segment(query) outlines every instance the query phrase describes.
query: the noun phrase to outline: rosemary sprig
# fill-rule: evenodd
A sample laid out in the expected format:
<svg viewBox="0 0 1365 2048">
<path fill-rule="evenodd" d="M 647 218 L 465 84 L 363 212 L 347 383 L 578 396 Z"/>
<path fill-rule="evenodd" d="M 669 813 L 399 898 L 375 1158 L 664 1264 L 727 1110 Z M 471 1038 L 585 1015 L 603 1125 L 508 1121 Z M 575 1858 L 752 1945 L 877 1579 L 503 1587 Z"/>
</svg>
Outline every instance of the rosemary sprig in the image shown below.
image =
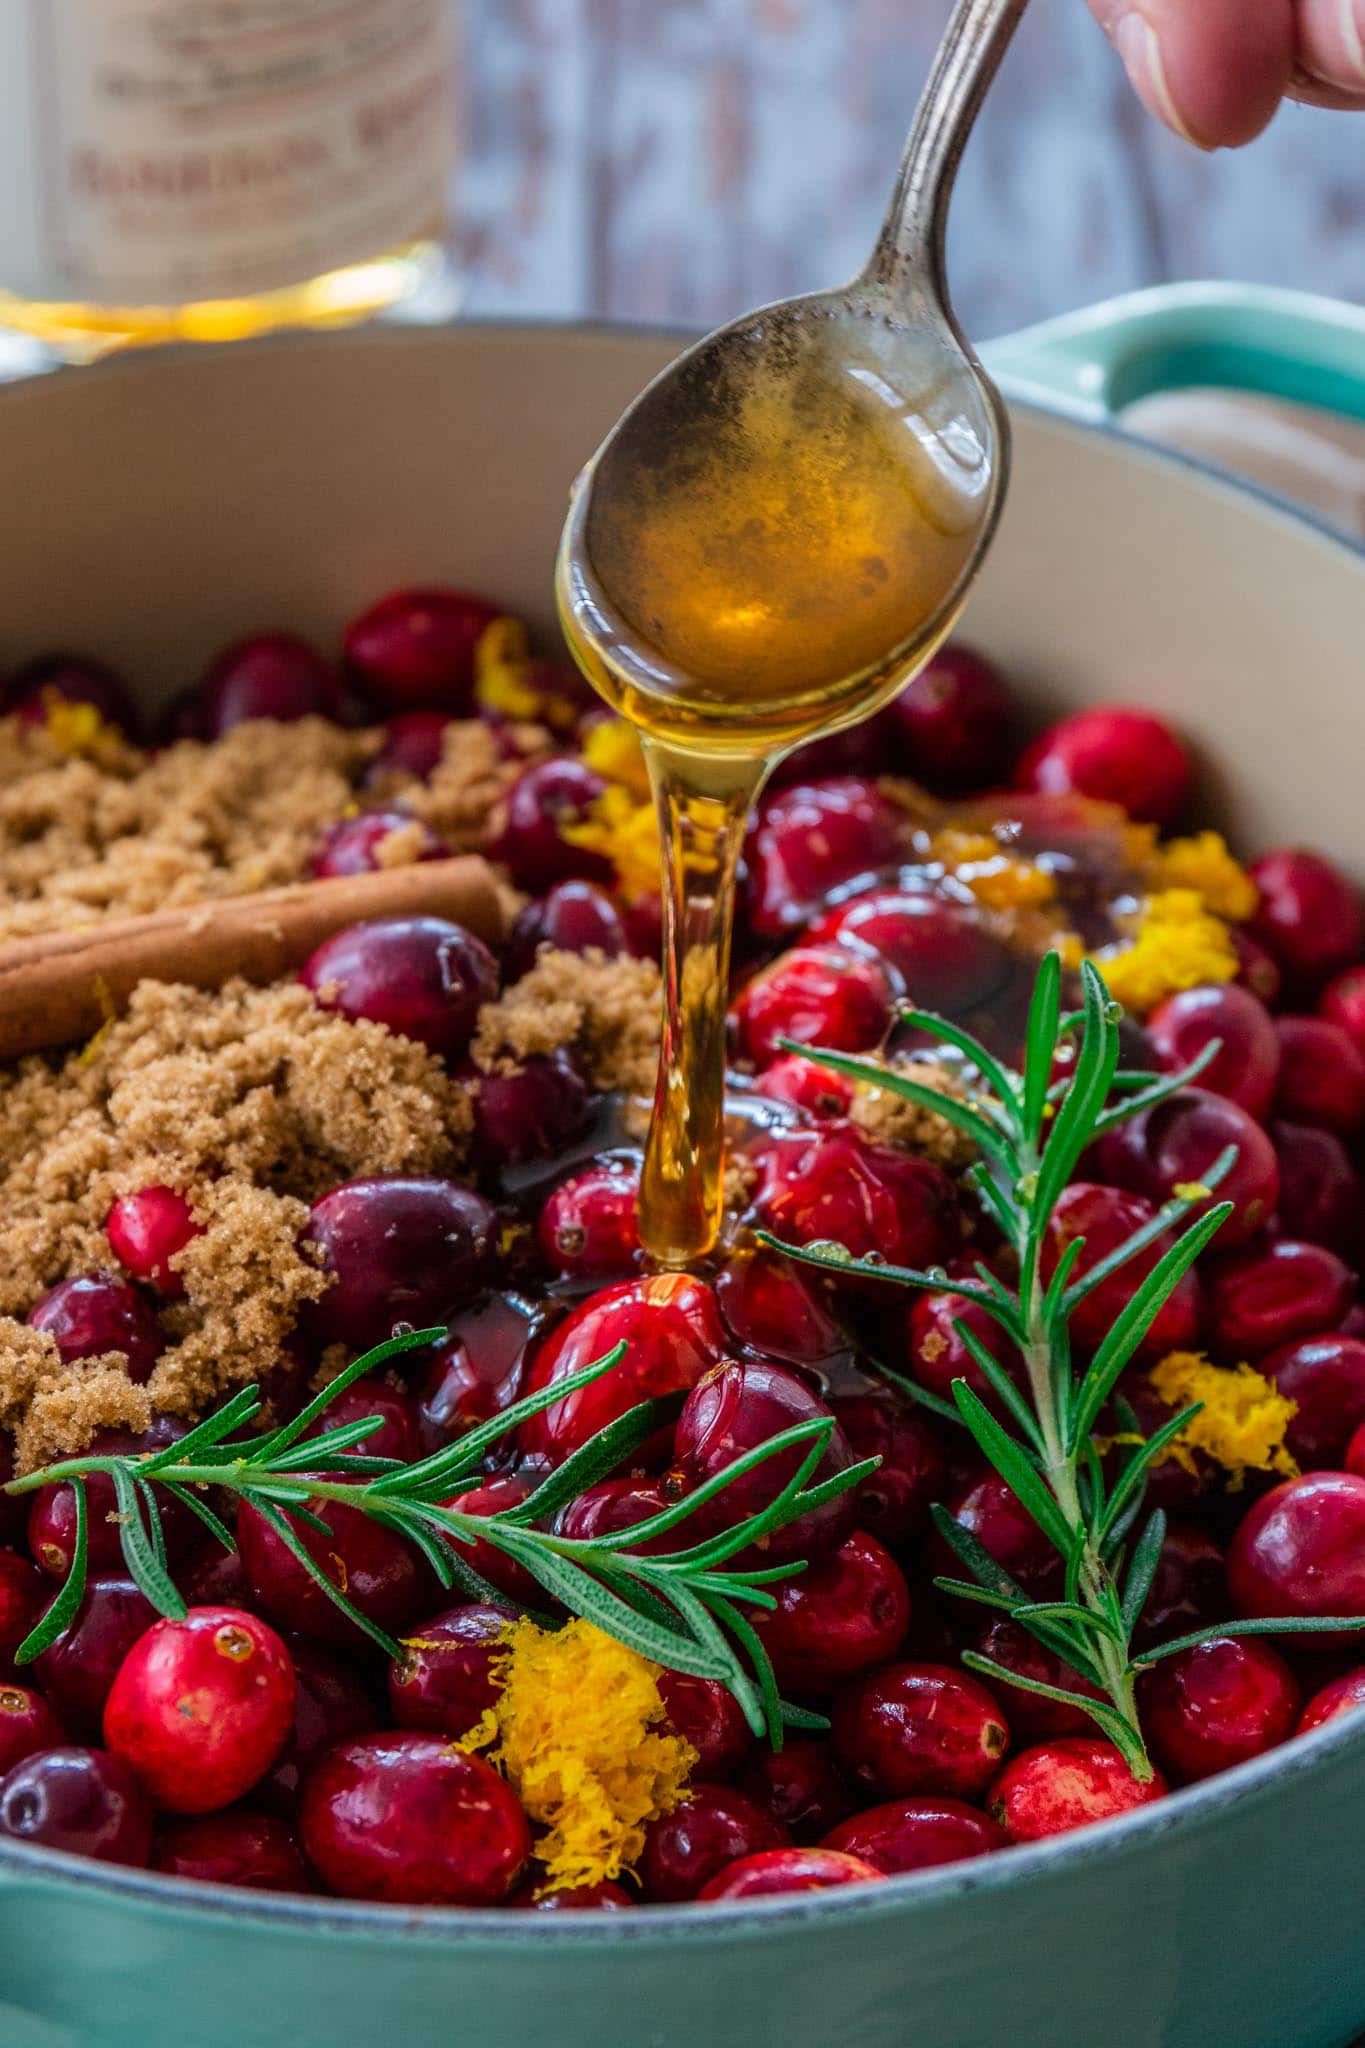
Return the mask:
<svg viewBox="0 0 1365 2048">
<path fill-rule="evenodd" d="M 506 1602 L 470 1564 L 468 1553 L 481 1541 L 523 1566 L 551 1600 L 664 1666 L 720 1681 L 736 1696 L 754 1730 L 781 1747 L 783 1725 L 826 1725 L 781 1701 L 769 1660 L 743 1609 L 776 1606 L 768 1586 L 804 1568 L 801 1562 L 757 1569 L 740 1556 L 765 1537 L 865 1479 L 880 1461 L 872 1458 L 822 1481 L 814 1481 L 835 1423 L 818 1417 L 782 1431 L 655 1516 L 625 1531 L 590 1540 L 567 1539 L 542 1526 L 566 1504 L 619 1466 L 660 1426 L 661 1403 L 643 1402 L 604 1427 L 517 1505 L 490 1517 L 442 1505 L 481 1475 L 488 1450 L 525 1420 L 611 1371 L 625 1354 L 624 1344 L 565 1380 L 522 1400 L 415 1465 L 363 1455 L 355 1449 L 379 1421 L 371 1416 L 307 1437 L 340 1391 L 401 1355 L 445 1336 L 443 1328 L 398 1335 L 360 1357 L 285 1426 L 248 1436 L 264 1405 L 258 1389 L 245 1389 L 173 1444 L 152 1454 L 88 1455 L 67 1459 L 9 1482 L 4 1491 L 18 1496 L 54 1483 L 70 1483 L 75 1494 L 77 1529 L 70 1574 L 15 1656 L 29 1663 L 68 1626 L 84 1593 L 87 1567 L 88 1477 L 106 1473 L 114 1486 L 121 1545 L 130 1574 L 153 1606 L 170 1618 L 187 1611 L 167 1564 L 155 1500 L 158 1487 L 193 1511 L 227 1550 L 235 1539 L 204 1495 L 222 1491 L 261 1514 L 332 1601 L 391 1658 L 400 1659 L 402 1646 L 357 1610 L 309 1554 L 295 1524 L 329 1535 L 328 1506 L 352 1508 L 408 1540 L 424 1556 L 442 1587 Z M 795 1452 L 796 1467 L 765 1508 L 688 1547 L 647 1555 L 643 1547 L 674 1531 L 763 1462 Z"/>
<path fill-rule="evenodd" d="M 791 1245 L 761 1231 L 762 1240 L 787 1256 L 844 1275 L 853 1272 L 915 1288 L 959 1292 L 988 1313 L 1024 1358 L 1027 1393 L 1021 1391 L 963 1322 L 955 1328 L 1009 1418 L 1002 1424 L 961 1378 L 952 1387 L 955 1408 L 889 1373 L 931 1409 L 962 1423 L 1056 1551 L 1065 1567 L 1062 1597 L 1035 1601 L 942 1506 L 934 1508 L 936 1527 L 969 1576 L 937 1579 L 940 1588 L 1010 1616 L 1101 1694 L 1099 1698 L 1035 1682 L 973 1652 L 963 1663 L 994 1680 L 1079 1706 L 1119 1748 L 1139 1780 L 1152 1777 L 1136 1704 L 1137 1675 L 1164 1656 L 1219 1635 L 1360 1629 L 1365 1622 L 1348 1618 L 1222 1623 L 1136 1656 L 1131 1641 L 1151 1589 L 1166 1530 L 1160 1509 L 1141 1517 L 1149 1473 L 1176 1435 L 1201 1411 L 1194 1403 L 1144 1440 L 1130 1409 L 1123 1414 L 1127 1455 L 1107 1474 L 1094 1434 L 1120 1379 L 1169 1297 L 1232 1210 L 1226 1201 L 1187 1221 L 1228 1174 L 1237 1154 L 1229 1147 L 1198 1187 L 1176 1196 L 1151 1221 L 1077 1280 L 1083 1240 L 1072 1241 L 1045 1282 L 1044 1255 L 1052 1212 L 1094 1138 L 1189 1084 L 1216 1053 L 1216 1044 L 1180 1073 L 1157 1076 L 1118 1070 L 1120 1011 L 1093 964 L 1082 965 L 1083 1009 L 1062 1016 L 1060 960 L 1052 953 L 1041 962 L 1030 1007 L 1022 1073 L 1013 1073 L 961 1028 L 933 1015 L 907 1010 L 902 1021 L 961 1054 L 972 1084 L 964 1101 L 931 1090 L 877 1060 L 792 1043 L 787 1049 L 936 1112 L 972 1138 L 982 1156 L 970 1171 L 977 1196 L 1018 1258 L 1019 1284 L 1011 1289 L 981 1262 L 972 1281 L 855 1258 L 838 1244 Z M 1068 1328 L 1075 1309 L 1095 1288 L 1183 1221 L 1185 1227 L 1145 1276 L 1084 1368 L 1074 1362 Z M 1058 1045 L 1076 1041 L 1070 1076 L 1054 1081 Z"/>
</svg>

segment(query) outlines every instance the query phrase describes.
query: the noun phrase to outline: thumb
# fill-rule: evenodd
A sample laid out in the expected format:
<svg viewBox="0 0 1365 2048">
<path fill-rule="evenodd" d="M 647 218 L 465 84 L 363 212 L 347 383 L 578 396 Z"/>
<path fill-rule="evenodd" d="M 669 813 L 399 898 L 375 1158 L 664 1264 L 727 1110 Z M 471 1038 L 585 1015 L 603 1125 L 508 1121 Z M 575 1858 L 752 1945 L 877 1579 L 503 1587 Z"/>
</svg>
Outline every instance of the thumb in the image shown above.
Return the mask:
<svg viewBox="0 0 1365 2048">
<path fill-rule="evenodd" d="M 1115 46 L 1144 105 L 1177 134 L 1205 149 L 1239 145 L 1250 140 L 1266 126 L 1287 90 L 1295 65 L 1294 0 L 1176 0 L 1088 0 L 1089 6 Z"/>
</svg>

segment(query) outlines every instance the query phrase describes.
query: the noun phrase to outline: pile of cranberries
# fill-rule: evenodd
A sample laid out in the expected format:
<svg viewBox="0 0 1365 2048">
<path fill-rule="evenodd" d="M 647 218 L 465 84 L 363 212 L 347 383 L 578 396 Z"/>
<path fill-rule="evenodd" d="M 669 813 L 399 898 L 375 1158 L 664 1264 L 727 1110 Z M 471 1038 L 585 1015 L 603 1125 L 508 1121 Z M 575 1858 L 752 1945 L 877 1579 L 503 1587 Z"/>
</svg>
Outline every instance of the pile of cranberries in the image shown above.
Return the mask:
<svg viewBox="0 0 1365 2048">
<path fill-rule="evenodd" d="M 31 1667 L 12 1656 L 67 1574 L 76 1530 L 69 1488 L 0 1500 L 0 1836 L 214 1882 L 395 1902 L 607 1910 L 845 1885 L 995 1852 L 1119 1813 L 1242 1761 L 1365 1702 L 1365 1666 L 1347 1638 L 1216 1638 L 1152 1668 L 1139 1702 L 1159 1776 L 1143 1787 L 1075 1707 L 968 1675 L 961 1650 L 1073 1691 L 1080 1683 L 1014 1623 L 942 1597 L 931 1582 L 953 1563 L 929 1521 L 940 1501 L 1027 1590 L 1060 1597 L 1057 1558 L 973 1444 L 879 1376 L 874 1359 L 943 1396 L 958 1376 L 995 1399 L 955 1325 L 964 1321 L 1012 1373 L 1021 1363 L 951 1281 L 995 1248 L 976 1208 L 945 1170 L 851 1118 L 852 1088 L 781 1041 L 863 1050 L 893 1044 L 904 997 L 957 1018 L 1013 1055 L 1032 970 L 962 890 L 915 856 L 889 771 L 954 800 L 993 791 L 1029 854 L 1052 863 L 1082 924 L 1104 893 L 1093 798 L 1166 828 L 1186 818 L 1190 777 L 1182 744 L 1160 719 L 1114 707 L 1068 717 L 1017 752 L 1009 691 L 991 663 L 949 648 L 877 719 L 789 761 L 761 805 L 747 845 L 734 1029 L 734 1141 L 748 1165 L 752 1202 L 705 1273 L 651 1275 L 637 1237 L 638 1150 L 567 1051 L 484 1077 L 468 1061 L 478 1011 L 546 947 L 615 955 L 651 945 L 657 907 L 621 896 L 606 857 L 565 840 L 604 786 L 575 746 L 595 712 L 563 669 L 534 671 L 561 709 L 560 752 L 523 771 L 490 828 L 490 852 L 529 899 L 500 958 L 457 925 L 420 917 L 356 927 L 327 942 L 302 971 L 320 1002 L 420 1041 L 471 1082 L 477 1166 L 468 1181 L 389 1175 L 336 1186 L 315 1203 L 306 1234 L 332 1283 L 262 1378 L 279 1414 L 296 1413 L 324 1346 L 369 1347 L 400 1325 L 446 1324 L 444 1340 L 338 1399 L 329 1423 L 374 1415 L 373 1453 L 414 1460 L 626 1341 L 624 1364 L 528 1421 L 456 1504 L 478 1515 L 510 1506 L 605 1423 L 646 1397 L 671 1404 L 671 1425 L 561 1513 L 561 1531 L 585 1538 L 635 1525 L 795 1421 L 833 1416 L 824 1473 L 876 1456 L 875 1475 L 769 1540 L 763 1563 L 807 1560 L 755 1622 L 785 1695 L 829 1721 L 771 1753 L 716 1683 L 665 1672 L 663 1708 L 698 1756 L 689 1798 L 652 1825 L 635 1875 L 538 1898 L 532 1829 L 504 1778 L 455 1744 L 494 1699 L 493 1661 L 525 1576 L 491 1546 L 471 1559 L 501 1600 L 450 1605 L 422 1558 L 382 1526 L 343 1509 L 299 1530 L 320 1570 L 408 1650 L 388 1668 L 262 1518 L 244 1509 L 228 1555 L 171 1501 L 162 1534 L 189 1616 L 159 1621 L 125 1572 L 109 1495 L 91 1483 L 90 1584 L 68 1626 Z M 1138 1646 L 1238 1617 L 1365 1615 L 1365 1311 L 1356 1301 L 1365 1230 L 1365 931 L 1354 887 L 1320 854 L 1283 848 L 1254 865 L 1260 908 L 1238 935 L 1238 979 L 1174 994 L 1133 1034 L 1127 1062 L 1175 1070 L 1219 1040 L 1202 1079 L 1097 1143 L 1058 1208 L 1051 1258 L 1082 1234 L 1090 1267 L 1233 1144 L 1232 1220 L 1171 1298 L 1125 1388 L 1147 1426 L 1162 1418 L 1144 1370 L 1175 1349 L 1251 1365 L 1297 1406 L 1286 1443 L 1303 1475 L 1229 1491 L 1208 1458 L 1161 1464 L 1151 1492 L 1171 1518 Z M 395 592 L 350 626 L 339 665 L 287 634 L 259 635 L 224 652 L 166 730 L 211 739 L 242 719 L 365 714 L 387 726 L 379 766 L 421 778 L 436 765 L 445 721 L 478 714 L 474 652 L 495 608 L 455 592 Z M 150 1184 L 114 1205 L 106 1270 L 74 1274 L 31 1306 L 68 1362 L 117 1350 L 146 1378 L 195 1221 L 184 1194 Z M 754 1222 L 797 1244 L 821 1239 L 949 1276 L 936 1295 L 832 1282 L 755 1247 Z M 65 695 L 131 726 L 128 693 L 99 663 L 54 656 L 11 679 L 4 707 L 34 719 Z M 389 793 L 323 836 L 312 863 L 319 876 L 363 871 L 405 812 Z M 1088 1296 L 1073 1331 L 1081 1354 L 1101 1341 L 1161 1243 Z M 758 1466 L 722 1498 L 727 1522 L 759 1509 L 788 1476 L 781 1459 Z M 162 1419 L 144 1443 L 167 1444 L 182 1426 Z M 700 1542 L 720 1503 L 689 1525 Z"/>
</svg>

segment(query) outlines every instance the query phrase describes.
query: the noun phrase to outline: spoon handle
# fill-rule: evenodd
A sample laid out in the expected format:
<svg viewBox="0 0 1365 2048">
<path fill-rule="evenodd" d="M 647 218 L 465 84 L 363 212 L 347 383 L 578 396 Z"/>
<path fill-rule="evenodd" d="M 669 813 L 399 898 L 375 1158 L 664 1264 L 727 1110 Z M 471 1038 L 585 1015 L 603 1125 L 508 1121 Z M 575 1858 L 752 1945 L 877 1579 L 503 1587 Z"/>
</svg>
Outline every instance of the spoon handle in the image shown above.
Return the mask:
<svg viewBox="0 0 1365 2048">
<path fill-rule="evenodd" d="M 927 277 L 940 303 L 947 304 L 944 252 L 948 209 L 960 161 L 985 96 L 1027 6 L 1029 0 L 959 0 L 941 42 L 907 140 L 891 201 L 869 264 L 863 274 L 864 281 L 892 289 L 906 277 Z"/>
</svg>

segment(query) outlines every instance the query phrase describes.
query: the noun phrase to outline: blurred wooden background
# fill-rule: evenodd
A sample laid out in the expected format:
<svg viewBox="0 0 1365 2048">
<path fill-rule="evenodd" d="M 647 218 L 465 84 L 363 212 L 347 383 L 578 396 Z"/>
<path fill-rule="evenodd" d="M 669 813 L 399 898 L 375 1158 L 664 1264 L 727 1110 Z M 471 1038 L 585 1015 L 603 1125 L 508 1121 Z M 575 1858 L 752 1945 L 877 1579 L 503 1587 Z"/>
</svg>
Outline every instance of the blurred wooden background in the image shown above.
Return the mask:
<svg viewBox="0 0 1365 2048">
<path fill-rule="evenodd" d="M 464 0 L 467 121 L 458 231 L 473 311 L 709 324 L 759 301 L 842 279 L 860 265 L 883 206 L 916 94 L 948 9 L 948 0 Z M 1365 300 L 1365 118 L 1288 109 L 1250 150 L 1204 157 L 1169 137 L 1140 110 L 1081 0 L 1034 0 L 965 164 L 953 224 L 952 276 L 964 321 L 981 338 L 1135 286 L 1181 276 L 1264 280 Z"/>
</svg>

